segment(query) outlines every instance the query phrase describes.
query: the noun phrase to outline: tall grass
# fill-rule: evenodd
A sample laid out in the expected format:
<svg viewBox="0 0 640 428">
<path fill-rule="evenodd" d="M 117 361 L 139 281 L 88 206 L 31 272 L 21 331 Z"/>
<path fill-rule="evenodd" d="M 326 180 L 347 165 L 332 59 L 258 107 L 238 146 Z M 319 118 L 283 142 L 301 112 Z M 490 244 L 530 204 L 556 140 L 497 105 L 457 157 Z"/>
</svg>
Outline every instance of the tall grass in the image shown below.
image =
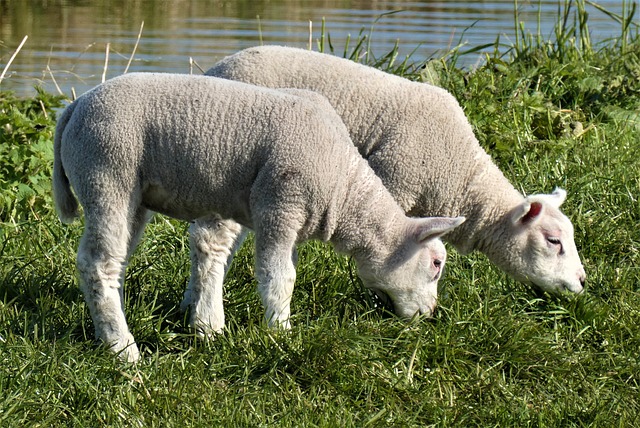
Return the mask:
<svg viewBox="0 0 640 428">
<path fill-rule="evenodd" d="M 427 62 L 398 61 L 397 49 L 380 59 L 369 55 L 368 62 L 415 79 L 437 82 L 459 98 L 480 140 L 512 182 L 525 192 L 549 191 L 558 184 L 570 192 L 564 207 L 576 227 L 576 240 L 589 275 L 586 294 L 568 300 L 540 294 L 508 278 L 480 255 L 461 256 L 451 249 L 438 310 L 433 318 L 402 321 L 375 307 L 357 279 L 351 261 L 317 242 L 302 246 L 293 305 L 293 329 L 289 333 L 266 330 L 255 288 L 251 242 L 242 249 L 229 274 L 225 297 L 229 325 L 225 334 L 211 341 L 196 340 L 186 329 L 186 320 L 177 307 L 189 275 L 187 230 L 185 224 L 159 217 L 148 226 L 146 236 L 130 264 L 126 277 L 125 304 L 130 327 L 141 345 L 143 360 L 135 366 L 121 364 L 93 340 L 93 327 L 76 284 L 73 261 L 82 225 L 62 226 L 55 218 L 48 195 L 35 192 L 15 199 L 1 213 L 0 258 L 0 426 L 379 426 L 575 426 L 628 427 L 640 425 L 640 228 L 640 178 L 638 109 L 640 102 L 640 44 L 631 20 L 636 6 L 629 6 L 620 21 L 620 38 L 597 47 L 579 33 L 588 29 L 588 19 L 570 3 L 577 16 L 561 14 L 554 41 L 528 35 L 524 28 L 514 46 L 493 46 L 482 66 L 471 70 L 457 66 L 461 54 L 476 55 L 485 49 L 463 47 Z M 2 93 L 0 112 L 0 149 L 35 155 L 42 149 L 38 142 L 52 140 L 55 101 L 46 96 L 21 102 Z M 30 186 L 29 176 L 47 175 L 47 155 L 27 163 L 20 156 L 4 157 L 0 174 L 3 196 L 12 192 L 8 179 Z M 361 61 L 366 44 L 362 34 L 346 53 Z"/>
</svg>

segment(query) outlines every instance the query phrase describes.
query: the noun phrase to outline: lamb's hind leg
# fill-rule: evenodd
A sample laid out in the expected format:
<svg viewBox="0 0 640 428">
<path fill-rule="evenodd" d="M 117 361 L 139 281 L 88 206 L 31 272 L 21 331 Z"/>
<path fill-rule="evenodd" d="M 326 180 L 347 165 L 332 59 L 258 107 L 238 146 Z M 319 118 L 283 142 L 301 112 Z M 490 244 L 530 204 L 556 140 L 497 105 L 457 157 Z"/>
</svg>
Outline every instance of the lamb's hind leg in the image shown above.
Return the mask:
<svg viewBox="0 0 640 428">
<path fill-rule="evenodd" d="M 124 360 L 135 363 L 139 357 L 139 351 L 127 325 L 122 302 L 122 285 L 132 224 L 125 208 L 103 207 L 97 208 L 85 207 L 85 229 L 78 250 L 77 264 L 83 293 L 95 326 L 96 337 L 105 343 Z"/>
<path fill-rule="evenodd" d="M 122 266 L 120 278 L 120 285 L 119 292 L 122 305 L 124 308 L 124 299 L 123 290 L 127 264 L 135 250 L 142 236 L 145 227 L 150 218 L 153 216 L 153 212 L 141 206 L 136 211 L 130 222 L 130 230 L 127 249 L 126 261 Z"/>
<path fill-rule="evenodd" d="M 190 326 L 200 335 L 206 336 L 221 332 L 225 323 L 223 303 L 223 284 L 224 278 L 233 258 L 234 253 L 244 240 L 247 231 L 236 222 L 215 217 L 197 220 L 190 228 L 191 273 L 190 280 L 181 305 L 182 310 L 190 309 Z"/>
</svg>

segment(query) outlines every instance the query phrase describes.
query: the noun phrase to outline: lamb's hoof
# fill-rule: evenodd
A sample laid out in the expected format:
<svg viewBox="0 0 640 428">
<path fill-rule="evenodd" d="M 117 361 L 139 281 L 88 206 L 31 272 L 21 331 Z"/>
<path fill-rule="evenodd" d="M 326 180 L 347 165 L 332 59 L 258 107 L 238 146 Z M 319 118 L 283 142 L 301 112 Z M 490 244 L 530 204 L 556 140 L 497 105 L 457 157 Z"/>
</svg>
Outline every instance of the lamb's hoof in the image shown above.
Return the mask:
<svg viewBox="0 0 640 428">
<path fill-rule="evenodd" d="M 268 321 L 268 325 L 270 329 L 277 330 L 287 331 L 291 330 L 291 323 L 289 318 L 285 319 L 277 320 L 272 320 Z"/>
<path fill-rule="evenodd" d="M 140 352 L 132 336 L 128 339 L 120 340 L 114 343 L 110 347 L 110 351 L 117 355 L 120 360 L 129 363 L 136 363 L 140 358 Z"/>
<path fill-rule="evenodd" d="M 182 313 L 186 313 L 190 308 L 192 306 L 193 300 L 190 292 L 186 291 L 183 299 L 180 304 L 180 310 Z"/>
<path fill-rule="evenodd" d="M 222 334 L 224 330 L 224 325 L 218 325 L 218 323 L 206 323 L 201 321 L 191 322 L 190 326 L 193 332 L 195 332 L 197 337 L 201 339 L 214 339 L 218 335 Z"/>
<path fill-rule="evenodd" d="M 134 342 L 123 349 L 118 353 L 118 357 L 122 360 L 129 363 L 134 363 L 138 362 L 140 358 L 140 354 L 137 346 Z"/>
<path fill-rule="evenodd" d="M 287 331 L 290 330 L 291 330 L 291 323 L 289 319 L 286 320 L 280 323 L 280 328 Z"/>
</svg>

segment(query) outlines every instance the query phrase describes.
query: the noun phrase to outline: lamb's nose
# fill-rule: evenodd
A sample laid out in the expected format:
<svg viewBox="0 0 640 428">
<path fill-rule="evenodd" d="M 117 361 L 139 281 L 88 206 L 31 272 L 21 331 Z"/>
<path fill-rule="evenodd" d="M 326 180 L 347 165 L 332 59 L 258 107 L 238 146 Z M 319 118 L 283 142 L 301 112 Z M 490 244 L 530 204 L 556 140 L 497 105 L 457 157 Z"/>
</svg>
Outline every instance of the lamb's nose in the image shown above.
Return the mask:
<svg viewBox="0 0 640 428">
<path fill-rule="evenodd" d="M 427 317 L 431 317 L 433 316 L 437 306 L 437 302 L 436 304 L 435 302 L 428 307 L 420 308 L 418 311 L 419 314 Z"/>
<path fill-rule="evenodd" d="M 435 271 L 433 275 L 433 279 L 435 280 L 439 280 L 439 279 L 442 274 L 444 261 L 443 260 L 438 258 L 434 258 L 432 262 Z"/>
<path fill-rule="evenodd" d="M 586 273 L 581 269 L 578 274 L 578 278 L 582 287 L 584 287 L 586 282 Z"/>
</svg>

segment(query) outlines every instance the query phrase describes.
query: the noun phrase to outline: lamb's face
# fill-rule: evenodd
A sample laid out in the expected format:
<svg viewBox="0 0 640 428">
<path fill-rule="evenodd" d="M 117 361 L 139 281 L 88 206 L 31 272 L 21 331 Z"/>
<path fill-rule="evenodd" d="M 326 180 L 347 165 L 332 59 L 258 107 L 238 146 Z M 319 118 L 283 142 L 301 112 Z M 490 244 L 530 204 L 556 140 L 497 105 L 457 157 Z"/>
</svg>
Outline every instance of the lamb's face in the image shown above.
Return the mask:
<svg viewBox="0 0 640 428">
<path fill-rule="evenodd" d="M 363 282 L 364 286 L 372 291 L 385 302 L 390 304 L 397 315 L 404 318 L 410 318 L 417 314 L 431 316 L 437 304 L 438 281 L 442 275 L 446 259 L 446 250 L 439 237 L 463 222 L 464 218 L 438 218 L 437 221 L 422 219 L 418 220 L 427 221 L 427 229 L 416 228 L 415 224 L 408 228 L 407 238 L 382 262 L 378 264 L 367 261 L 359 264 L 359 275 Z"/>
<path fill-rule="evenodd" d="M 567 194 L 562 190 L 558 189 L 551 195 L 538 195 L 527 198 L 524 205 L 515 210 L 512 220 L 509 249 L 508 265 L 504 268 L 518 279 L 526 283 L 530 283 L 551 294 L 560 294 L 565 292 L 582 293 L 586 279 L 586 275 L 577 250 L 574 238 L 574 230 L 570 220 L 558 209 Z"/>
<path fill-rule="evenodd" d="M 391 264 L 399 263 L 396 268 L 386 273 L 383 281 L 366 279 L 361 276 L 366 287 L 370 289 L 384 301 L 387 297 L 397 316 L 404 318 L 410 318 L 416 314 L 431 316 L 437 306 L 438 282 L 442 275 L 446 260 L 446 251 L 443 243 L 437 238 L 431 241 L 408 260 L 395 261 Z"/>
</svg>

